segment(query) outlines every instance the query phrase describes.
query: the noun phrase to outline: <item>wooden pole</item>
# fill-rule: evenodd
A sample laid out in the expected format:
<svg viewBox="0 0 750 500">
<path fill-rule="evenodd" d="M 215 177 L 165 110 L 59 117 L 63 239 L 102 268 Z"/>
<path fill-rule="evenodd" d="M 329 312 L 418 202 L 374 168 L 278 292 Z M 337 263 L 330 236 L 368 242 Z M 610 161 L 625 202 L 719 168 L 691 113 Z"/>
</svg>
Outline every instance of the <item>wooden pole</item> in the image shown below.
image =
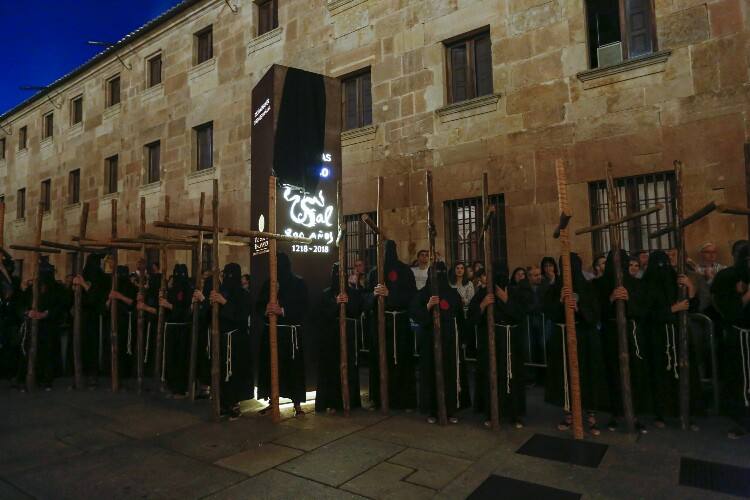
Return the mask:
<svg viewBox="0 0 750 500">
<path fill-rule="evenodd" d="M 679 404 L 681 428 L 687 430 L 690 424 L 690 380 L 689 357 L 688 320 L 688 311 L 681 311 L 677 313 L 678 319 L 679 351 L 678 357 L 679 361 Z M 677 256 L 677 271 L 679 275 L 686 274 L 685 228 L 684 221 L 683 164 L 679 161 L 674 161 L 675 173 L 676 198 Z M 680 301 L 689 299 L 687 287 L 679 286 L 679 297 Z"/>
<path fill-rule="evenodd" d="M 268 315 L 269 323 L 269 348 L 271 377 L 271 406 L 272 420 L 275 424 L 280 421 L 279 394 L 280 395 L 279 383 L 277 329 L 277 316 L 272 313 Z M 269 239 L 269 304 L 278 304 L 277 242 L 275 239 Z M 270 175 L 269 180 L 269 232 L 276 233 L 276 177 Z"/>
<path fill-rule="evenodd" d="M 438 421 L 440 425 L 447 425 L 447 411 L 445 397 L 445 385 L 443 363 L 442 336 L 440 310 L 439 304 L 432 308 L 433 330 L 433 355 L 435 383 L 435 393 L 437 408 Z M 425 174 L 427 201 L 427 229 L 429 241 L 430 263 L 430 295 L 439 297 L 440 293 L 435 266 L 437 262 L 435 244 L 436 230 L 434 221 L 433 180 L 431 171 L 427 170 Z"/>
<path fill-rule="evenodd" d="M 379 352 L 378 352 L 380 392 L 381 410 L 383 414 L 389 413 L 389 401 L 387 351 L 385 329 L 385 297 L 379 295 L 377 299 L 378 313 L 378 327 L 377 331 Z M 384 251 L 385 239 L 382 233 L 378 231 L 377 236 L 377 274 L 378 284 L 385 285 L 384 266 Z M 383 177 L 378 177 L 377 182 L 377 190 L 376 221 L 379 228 L 383 223 L 383 210 L 382 206 L 383 202 Z"/>
<path fill-rule="evenodd" d="M 498 393 L 495 324 L 494 311 L 494 305 L 489 305 L 486 310 L 487 329 L 488 363 L 488 380 L 490 411 L 490 424 L 493 431 L 500 428 L 500 418 Z M 487 281 L 487 294 L 494 294 L 494 281 L 492 257 L 492 247 L 491 228 L 490 224 L 485 224 L 483 238 L 484 261 L 485 273 Z M 484 171 L 482 190 L 482 204 L 486 219 L 491 211 L 495 211 L 489 204 L 488 174 Z"/>
<path fill-rule="evenodd" d="M 160 305 L 158 307 L 156 340 L 154 353 L 155 355 L 154 370 L 154 379 L 160 391 L 164 391 L 164 385 L 162 379 L 162 359 L 164 347 L 164 332 L 166 320 L 166 309 Z M 159 295 L 159 300 L 166 298 L 167 290 L 167 271 L 168 267 L 167 258 L 166 245 L 160 245 L 160 261 L 161 275 Z M 166 195 L 164 201 L 165 219 L 169 221 L 170 203 L 170 197 Z"/>
<path fill-rule="evenodd" d="M 628 337 L 627 328 L 626 305 L 625 300 L 616 300 L 615 305 L 616 321 L 618 341 L 618 357 L 619 361 L 621 393 L 623 412 L 627 430 L 631 434 L 635 432 L 635 418 L 632 397 Z M 608 228 L 614 270 L 615 288 L 623 287 L 623 276 L 621 256 L 620 252 L 621 246 L 619 226 L 611 224 Z M 619 199 L 612 173 L 612 164 L 607 163 L 606 179 L 608 194 L 608 210 L 610 219 L 615 219 L 618 215 L 618 205 Z"/>
<path fill-rule="evenodd" d="M 5 277 L 8 281 L 9 284 L 12 283 L 12 279 L 10 275 L 4 265 L 2 261 L 2 255 L 1 255 L 4 251 L 4 229 L 5 207 L 5 203 L 2 201 L 0 201 L 0 271 Z"/>
<path fill-rule="evenodd" d="M 137 346 L 136 350 L 137 364 L 137 388 L 138 394 L 141 394 L 143 389 L 144 369 L 144 338 L 145 312 L 142 310 L 137 310 Z M 141 250 L 141 257 L 144 261 L 144 270 L 139 274 L 138 285 L 138 295 L 144 298 L 146 287 L 146 279 L 145 275 L 147 266 L 146 257 L 146 247 L 144 243 Z M 144 234 L 146 226 L 146 216 L 145 197 L 140 197 L 140 232 Z"/>
<path fill-rule="evenodd" d="M 39 319 L 31 319 L 31 326 L 30 345 L 28 354 L 26 381 L 27 391 L 32 392 L 36 387 L 36 365 L 38 346 L 38 339 Z M 31 310 L 37 311 L 39 303 L 40 287 L 39 279 L 40 253 L 35 251 L 32 255 L 32 263 L 34 275 L 32 293 L 32 303 Z M 42 226 L 44 206 L 41 202 L 38 207 L 35 243 L 37 247 L 41 245 Z"/>
<path fill-rule="evenodd" d="M 342 402 L 345 416 L 349 416 L 350 412 L 350 393 L 348 377 L 348 351 L 347 338 L 346 307 L 346 303 L 339 303 L 339 329 L 340 351 L 340 374 L 341 380 Z M 347 293 L 346 268 L 346 242 L 343 215 L 343 200 L 342 183 L 340 179 L 337 184 L 337 211 L 339 231 L 339 256 L 339 293 Z"/>
<path fill-rule="evenodd" d="M 200 332 L 200 327 L 199 308 L 196 303 L 193 308 L 192 315 L 190 354 L 188 382 L 189 395 L 190 401 L 195 401 L 196 397 L 196 384 L 197 362 L 198 340 Z M 202 269 L 203 253 L 203 231 L 198 231 L 197 236 L 197 264 L 194 273 L 195 289 L 202 291 L 203 287 Z M 205 201 L 205 193 L 201 192 L 198 219 L 199 226 L 203 224 Z"/>
<path fill-rule="evenodd" d="M 118 324 L 118 301 L 114 299 L 110 299 L 110 321 L 111 333 L 110 337 L 111 349 L 111 382 L 112 392 L 119 392 L 119 347 L 118 343 L 119 339 Z M 117 275 L 118 259 L 118 251 L 116 247 L 111 249 L 112 262 L 111 291 L 116 292 L 118 288 L 118 279 Z M 111 206 L 111 239 L 117 239 L 117 199 L 113 198 Z"/>
<path fill-rule="evenodd" d="M 81 390 L 84 388 L 83 371 L 83 365 L 81 347 L 82 342 L 81 337 L 82 309 L 82 287 L 79 285 L 74 285 L 74 292 L 73 336 L 74 381 L 75 389 Z M 86 234 L 89 208 L 88 202 L 83 202 L 82 209 L 79 232 L 80 238 L 85 239 Z M 82 274 L 84 259 L 84 253 L 79 244 L 79 249 L 76 254 L 77 270 L 77 274 Z"/>
<path fill-rule="evenodd" d="M 220 392 L 221 376 L 220 363 L 221 359 L 220 350 L 220 338 L 219 305 L 217 301 L 211 304 L 211 399 L 212 415 L 215 420 L 219 419 L 221 415 Z M 213 229 L 212 238 L 212 266 L 213 270 L 212 277 L 212 287 L 214 292 L 219 293 L 219 279 L 220 275 L 219 266 L 219 195 L 218 179 L 213 179 L 212 216 L 212 225 Z"/>
<path fill-rule="evenodd" d="M 571 295 L 573 288 L 571 269 L 571 263 L 569 231 L 566 224 L 559 228 L 559 237 L 561 249 L 562 271 L 564 289 L 571 291 L 564 295 L 566 335 L 562 341 L 566 342 L 567 350 L 568 366 L 573 424 L 574 439 L 583 439 L 583 430 L 577 343 L 575 317 L 575 306 Z M 564 161 L 559 158 L 556 162 L 556 168 L 559 199 L 559 209 L 563 218 L 570 218 L 570 212 L 567 193 L 567 180 Z"/>
</svg>

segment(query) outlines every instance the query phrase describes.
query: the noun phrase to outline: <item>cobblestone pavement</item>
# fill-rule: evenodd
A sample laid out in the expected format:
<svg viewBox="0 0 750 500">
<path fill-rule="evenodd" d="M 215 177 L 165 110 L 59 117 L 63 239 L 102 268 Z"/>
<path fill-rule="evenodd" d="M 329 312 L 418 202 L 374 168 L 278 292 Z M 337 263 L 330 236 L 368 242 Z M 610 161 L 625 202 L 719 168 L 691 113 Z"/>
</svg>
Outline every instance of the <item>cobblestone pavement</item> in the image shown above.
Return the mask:
<svg viewBox="0 0 750 500">
<path fill-rule="evenodd" d="M 566 436 L 554 428 L 560 416 L 555 409 L 541 404 L 541 390 L 529 391 L 529 413 L 524 430 L 505 426 L 496 433 L 483 428 L 479 417 L 466 411 L 458 425 L 429 425 L 415 413 L 395 412 L 389 416 L 360 409 L 347 418 L 337 415 L 314 415 L 312 403 L 305 405 L 309 413 L 301 418 L 291 417 L 291 408 L 284 408 L 282 423 L 276 425 L 256 412 L 259 405 L 251 401 L 241 419 L 216 423 L 209 420 L 207 401 L 171 400 L 152 393 L 141 396 L 127 390 L 115 395 L 105 389 L 78 392 L 63 389 L 69 380 L 61 380 L 53 392 L 19 393 L 3 382 L 0 393 L 3 402 L 0 420 L 0 499 L 41 498 L 77 498 L 98 499 L 129 498 L 409 498 L 467 498 L 491 473 L 584 494 L 582 498 L 668 498 L 691 499 L 723 498 L 713 492 L 678 485 L 681 456 L 750 467 L 750 441 L 730 441 L 724 436 L 731 423 L 721 418 L 700 419 L 701 432 L 681 431 L 673 427 L 648 433 L 635 439 L 619 432 L 602 431 L 602 436 L 587 439 L 610 445 L 598 468 L 583 467 L 517 454 L 516 450 L 534 434 Z"/>
</svg>

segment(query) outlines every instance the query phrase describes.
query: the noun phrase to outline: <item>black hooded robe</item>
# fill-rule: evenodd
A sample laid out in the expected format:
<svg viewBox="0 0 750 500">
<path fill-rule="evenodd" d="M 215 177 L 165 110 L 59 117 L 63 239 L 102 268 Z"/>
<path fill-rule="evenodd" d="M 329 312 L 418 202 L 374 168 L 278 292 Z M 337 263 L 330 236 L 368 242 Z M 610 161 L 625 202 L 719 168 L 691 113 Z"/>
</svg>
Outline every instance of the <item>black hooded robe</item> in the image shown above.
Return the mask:
<svg viewBox="0 0 750 500">
<path fill-rule="evenodd" d="M 318 316 L 319 345 L 318 354 L 318 373 L 315 412 L 323 412 L 328 409 L 343 410 L 340 368 L 341 354 L 340 349 L 339 316 L 340 308 L 336 301 L 336 297 L 339 292 L 338 265 L 334 264 L 331 279 L 331 286 L 323 291 L 317 310 Z M 347 329 L 347 342 L 348 378 L 350 405 L 352 409 L 361 407 L 359 368 L 357 363 L 358 355 L 355 351 L 356 343 L 356 331 L 354 321 L 346 321 Z M 362 311 L 362 298 L 359 290 L 347 286 L 347 294 L 349 299 L 346 305 L 346 318 L 359 318 Z"/>
<path fill-rule="evenodd" d="M 504 303 L 496 297 L 494 305 L 497 387 L 500 418 L 512 422 L 526 414 L 526 393 L 524 371 L 524 357 L 525 339 L 523 326 L 528 298 L 523 288 L 515 286 L 508 286 L 508 280 L 499 276 L 494 280 L 500 287 L 505 286 L 508 293 L 508 302 Z M 476 386 L 475 411 L 485 413 L 488 421 L 490 417 L 489 358 L 486 311 L 482 311 L 480 305 L 488 293 L 486 288 L 480 288 L 469 305 L 469 319 L 478 328 L 478 358 Z M 510 343 L 507 339 L 510 333 Z"/>
<path fill-rule="evenodd" d="M 5 275 L 0 273 L 0 377 L 7 377 L 16 379 L 21 358 L 21 345 L 22 337 L 21 326 L 24 320 L 21 299 L 20 284 L 17 279 L 12 276 L 14 265 L 12 259 L 6 257 L 2 260 L 6 270 L 10 276 L 10 281 Z"/>
<path fill-rule="evenodd" d="M 136 309 L 137 289 L 129 279 L 129 271 L 127 266 L 118 266 L 117 291 L 134 302 L 130 305 L 118 300 L 117 309 L 118 347 L 118 369 L 120 379 L 130 378 L 135 372 L 137 348 L 136 343 L 137 338 L 136 331 Z M 111 373 L 111 308 L 108 308 L 104 320 L 104 330 L 105 334 L 103 339 L 104 349 L 103 353 L 104 373 Z"/>
<path fill-rule="evenodd" d="M 440 302 L 437 306 L 440 313 L 440 325 L 443 366 L 443 380 L 446 410 L 449 418 L 455 416 L 459 408 L 459 397 L 460 387 L 457 344 L 458 336 L 458 328 L 457 321 L 463 321 L 463 302 L 456 289 L 450 287 L 444 264 L 441 271 L 437 266 L 438 284 Z M 437 418 L 437 403 L 434 346 L 434 333 L 433 312 L 426 307 L 431 295 L 431 283 L 429 277 L 426 284 L 413 298 L 410 307 L 410 316 L 420 327 L 418 343 L 419 349 L 420 391 L 419 412 Z"/>
<path fill-rule="evenodd" d="M 389 294 L 385 299 L 385 321 L 386 355 L 388 366 L 388 378 L 389 406 L 394 409 L 416 408 L 416 363 L 414 355 L 414 335 L 410 325 L 408 309 L 414 296 L 417 292 L 414 275 L 409 267 L 398 260 L 395 242 L 388 240 L 385 244 L 384 275 Z M 369 366 L 369 394 L 370 400 L 375 406 L 380 407 L 379 350 L 377 329 L 378 325 L 377 298 L 372 292 L 377 284 L 377 269 L 373 269 L 369 274 L 366 301 L 372 320 L 368 322 L 371 329 L 371 344 L 368 362 Z"/>
<path fill-rule="evenodd" d="M 166 382 L 171 391 L 175 394 L 186 394 L 188 387 L 188 376 L 190 349 L 191 327 L 191 304 L 193 291 L 189 280 L 187 266 L 183 264 L 176 264 L 173 273 L 173 284 L 167 293 L 167 300 L 172 306 L 172 310 L 166 310 L 165 335 L 164 341 L 165 357 L 164 369 Z"/>
<path fill-rule="evenodd" d="M 103 350 L 104 336 L 109 329 L 104 325 L 105 305 L 110 287 L 107 277 L 101 268 L 102 254 L 91 254 L 87 256 L 85 265 L 82 271 L 82 278 L 91 285 L 88 290 L 82 288 L 81 307 L 81 334 L 83 371 L 85 375 L 91 378 L 96 377 L 103 368 L 100 364 L 100 350 Z"/>
<path fill-rule="evenodd" d="M 594 285 L 587 281 L 583 275 L 580 257 L 572 252 L 571 257 L 573 293 L 578 295 L 578 309 L 575 315 L 580 387 L 582 408 L 590 411 L 608 407 L 608 398 L 602 346 L 599 332 L 597 326 L 600 319 L 600 306 Z M 545 401 L 570 411 L 570 381 L 567 348 L 564 305 L 561 301 L 562 279 L 549 287 L 545 299 L 545 313 L 554 323 L 552 333 L 547 343 L 548 363 L 545 385 Z"/>
<path fill-rule="evenodd" d="M 305 367 L 302 330 L 308 307 L 308 293 L 307 286 L 303 279 L 292 272 L 290 259 L 285 253 L 279 253 L 277 260 L 278 294 L 278 305 L 284 309 L 284 315 L 277 318 L 277 333 L 279 380 L 280 397 L 291 399 L 294 403 L 302 403 L 306 401 Z M 271 398 L 269 331 L 265 311 L 270 295 L 270 281 L 263 283 L 256 305 L 257 314 L 266 321 L 260 344 L 258 399 Z"/>
</svg>

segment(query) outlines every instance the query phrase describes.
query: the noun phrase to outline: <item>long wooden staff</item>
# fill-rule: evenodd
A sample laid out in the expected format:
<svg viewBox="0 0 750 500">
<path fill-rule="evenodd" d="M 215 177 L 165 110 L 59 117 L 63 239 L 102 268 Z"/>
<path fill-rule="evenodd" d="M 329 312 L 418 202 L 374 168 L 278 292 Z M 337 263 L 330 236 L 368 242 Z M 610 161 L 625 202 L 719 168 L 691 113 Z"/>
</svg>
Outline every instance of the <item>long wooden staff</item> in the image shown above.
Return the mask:
<svg viewBox="0 0 750 500">
<path fill-rule="evenodd" d="M 142 391 L 143 387 L 144 369 L 144 334 L 145 312 L 139 309 L 137 312 L 137 346 L 136 350 L 137 370 L 137 389 L 139 395 Z M 146 228 L 145 201 L 145 197 L 141 197 L 140 202 L 140 233 L 144 235 Z M 145 295 L 146 283 L 145 269 L 140 273 L 138 281 L 138 294 L 142 299 Z M 141 252 L 141 257 L 146 265 L 146 247 L 144 243 Z"/>
<path fill-rule="evenodd" d="M 486 308 L 488 359 L 488 380 L 491 429 L 496 430 L 500 425 L 500 418 L 497 383 L 497 367 L 495 327 L 494 308 L 492 304 Z M 492 240 L 490 220 L 494 213 L 494 207 L 490 207 L 489 202 L 488 173 L 484 171 L 482 190 L 482 205 L 485 215 L 485 222 L 483 226 L 483 241 L 485 274 L 487 281 L 487 294 L 494 294 L 494 280 L 492 260 Z"/>
<path fill-rule="evenodd" d="M 433 349 L 435 385 L 435 394 L 437 406 L 438 421 L 440 425 L 447 425 L 447 411 L 445 397 L 445 385 L 443 363 L 442 336 L 440 310 L 440 305 L 432 306 L 433 334 Z M 426 170 L 427 210 L 427 229 L 429 241 L 430 263 L 429 275 L 430 279 L 430 295 L 439 297 L 440 293 L 436 269 L 437 262 L 435 244 L 436 231 L 433 212 L 433 180 L 431 170 Z"/>
<path fill-rule="evenodd" d="M 339 303 L 339 327 L 340 369 L 342 400 L 345 417 L 350 415 L 350 399 L 348 375 L 348 351 L 347 338 L 346 307 L 346 303 Z M 340 179 L 337 184 L 337 210 L 339 231 L 338 240 L 339 253 L 338 257 L 339 261 L 339 293 L 347 293 L 346 270 L 346 242 L 343 215 L 343 200 L 342 183 Z"/>
<path fill-rule="evenodd" d="M 30 344 L 27 363 L 26 385 L 29 392 L 32 392 L 36 387 L 36 365 L 38 345 L 38 341 L 39 319 L 31 319 L 31 329 Z M 34 275 L 32 289 L 32 304 L 31 309 L 36 312 L 39 304 L 40 286 L 39 279 L 40 253 L 35 250 L 32 255 L 32 263 Z M 41 244 L 42 226 L 44 206 L 41 202 L 38 207 L 35 244 L 38 248 Z"/>
<path fill-rule="evenodd" d="M 378 310 L 378 328 L 377 332 L 379 352 L 378 351 L 381 412 L 385 414 L 389 413 L 389 388 L 388 375 L 387 352 L 385 329 L 385 296 L 378 296 L 377 300 Z M 380 230 L 377 234 L 377 274 L 378 284 L 385 285 L 384 260 L 385 257 L 384 252 L 385 238 Z M 383 225 L 383 178 L 378 176 L 377 183 L 377 192 L 376 221 L 379 228 Z M 394 350 L 397 346 L 394 343 Z"/>
<path fill-rule="evenodd" d="M 163 391 L 162 374 L 162 359 L 164 347 L 164 332 L 166 320 L 166 309 L 159 304 L 158 306 L 156 339 L 155 346 L 154 379 L 158 388 Z M 160 262 L 161 274 L 160 287 L 158 297 L 160 302 L 162 298 L 166 298 L 167 290 L 167 272 L 168 267 L 167 258 L 166 245 L 160 245 Z M 165 220 L 169 221 L 170 199 L 167 194 L 164 201 Z"/>
<path fill-rule="evenodd" d="M 567 347 L 569 380 L 573 422 L 573 433 L 575 439 L 583 439 L 582 413 L 580 387 L 574 302 L 571 294 L 573 287 L 571 268 L 571 263 L 569 231 L 567 225 L 570 215 L 567 192 L 567 180 L 564 161 L 559 158 L 556 162 L 556 169 L 559 198 L 559 208 L 561 215 L 561 223 L 556 231 L 559 235 L 561 249 L 562 271 L 564 289 L 568 291 L 564 295 L 566 333 L 564 341 Z"/>
<path fill-rule="evenodd" d="M 678 316 L 679 354 L 679 403 L 681 428 L 686 431 L 690 424 L 690 379 L 689 356 L 688 321 L 688 311 L 679 311 Z M 679 161 L 674 161 L 675 173 L 676 199 L 677 255 L 677 269 L 678 275 L 686 274 L 686 261 L 685 238 L 683 186 L 683 164 Z M 686 287 L 679 286 L 679 300 L 688 300 L 688 292 Z"/>
<path fill-rule="evenodd" d="M 220 349 L 220 339 L 219 306 L 218 302 L 214 302 L 211 306 L 211 398 L 212 415 L 214 419 L 219 420 L 221 412 L 220 392 L 221 376 L 220 362 L 221 360 Z M 218 180 L 214 178 L 213 183 L 212 212 L 212 224 L 213 228 L 212 237 L 212 287 L 214 292 L 219 293 L 219 208 L 219 193 Z"/>
<path fill-rule="evenodd" d="M 82 390 L 84 386 L 83 373 L 83 365 L 81 347 L 82 342 L 81 337 L 82 303 L 82 289 L 81 285 L 74 285 L 74 303 L 73 326 L 73 348 L 74 370 L 74 383 L 76 389 Z M 88 202 L 83 202 L 82 209 L 79 232 L 79 237 L 84 240 L 86 236 L 89 207 Z M 83 249 L 79 245 L 79 249 L 76 253 L 77 270 L 77 274 L 82 274 L 84 255 Z"/>
<path fill-rule="evenodd" d="M 196 395 L 197 349 L 198 351 L 198 339 L 200 332 L 200 319 L 199 317 L 200 309 L 197 304 L 193 307 L 192 316 L 191 338 L 188 383 L 190 401 L 195 401 Z M 203 274 L 202 270 L 203 252 L 203 231 L 198 231 L 197 238 L 197 264 L 194 272 L 195 290 L 203 290 Z M 199 220 L 199 226 L 203 224 L 204 211 L 205 205 L 205 193 L 201 193 L 198 218 Z"/>
<path fill-rule="evenodd" d="M 269 342 L 271 393 L 271 408 L 272 420 L 275 424 L 280 421 L 279 397 L 280 393 L 279 386 L 278 354 L 277 331 L 278 327 L 276 314 L 271 313 L 268 315 L 269 325 Z M 269 304 L 278 305 L 277 243 L 275 239 L 269 239 Z M 269 180 L 269 193 L 268 197 L 269 201 L 269 232 L 276 233 L 276 177 L 270 175 Z"/>
<path fill-rule="evenodd" d="M 119 392 L 119 354 L 118 309 L 118 301 L 114 299 L 110 299 L 110 321 L 111 333 L 110 337 L 111 349 L 111 376 L 112 392 Z M 112 259 L 111 268 L 111 292 L 117 292 L 118 288 L 118 278 L 117 274 L 118 260 L 118 248 L 112 248 L 111 253 Z M 117 199 L 112 199 L 111 210 L 111 240 L 117 239 Z"/>
<path fill-rule="evenodd" d="M 12 278 L 5 267 L 2 261 L 3 254 L 6 254 L 4 247 L 4 230 L 5 208 L 5 203 L 2 201 L 0 201 L 0 272 L 4 275 L 10 285 L 12 282 Z"/>
<path fill-rule="evenodd" d="M 615 304 L 616 322 L 618 338 L 618 354 L 620 373 L 621 394 L 624 416 L 627 430 L 630 434 L 635 432 L 635 420 L 632 396 L 629 352 L 627 328 L 626 305 L 625 300 L 616 300 Z M 621 250 L 620 231 L 618 226 L 610 225 L 608 229 L 614 270 L 615 288 L 623 287 L 623 275 L 620 248 Z M 607 166 L 606 179 L 608 194 L 608 205 L 609 217 L 614 220 L 617 216 L 618 195 L 612 174 L 612 166 L 609 162 Z"/>
</svg>

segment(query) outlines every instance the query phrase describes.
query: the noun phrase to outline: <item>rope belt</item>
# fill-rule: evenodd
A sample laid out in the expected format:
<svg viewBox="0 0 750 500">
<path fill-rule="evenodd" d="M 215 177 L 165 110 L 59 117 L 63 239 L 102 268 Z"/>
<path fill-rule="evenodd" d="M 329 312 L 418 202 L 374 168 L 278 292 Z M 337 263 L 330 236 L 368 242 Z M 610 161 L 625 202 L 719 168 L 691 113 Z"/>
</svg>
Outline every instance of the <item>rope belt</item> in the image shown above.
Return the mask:
<svg viewBox="0 0 750 500">
<path fill-rule="evenodd" d="M 229 381 L 232 374 L 232 334 L 239 330 L 237 329 L 230 331 L 226 333 L 227 337 L 226 360 L 226 371 L 225 382 Z"/>
<path fill-rule="evenodd" d="M 207 329 L 207 334 L 208 332 L 207 338 L 207 342 L 206 349 L 207 357 L 210 361 L 212 355 L 211 350 L 211 344 L 212 330 L 210 326 Z"/>
<path fill-rule="evenodd" d="M 127 353 L 128 355 L 132 355 L 132 311 L 128 311 L 128 325 L 127 348 Z"/>
<path fill-rule="evenodd" d="M 455 353 L 456 375 L 456 409 L 460 408 L 460 396 L 461 390 L 460 367 L 459 344 L 459 333 L 457 323 L 457 321 L 454 317 L 454 331 Z"/>
<path fill-rule="evenodd" d="M 147 363 L 150 339 L 151 321 L 147 321 L 146 333 L 146 337 L 144 353 L 144 363 Z"/>
<path fill-rule="evenodd" d="M 506 345 L 506 394 L 511 394 L 511 381 L 513 377 L 512 366 L 512 354 L 511 333 L 511 329 L 517 327 L 518 325 L 496 323 L 495 326 L 505 329 Z"/>
<path fill-rule="evenodd" d="M 634 341 L 635 353 L 637 358 L 643 360 L 642 356 L 640 354 L 638 341 L 637 334 L 637 323 L 634 321 L 632 321 L 633 325 L 632 332 L 633 339 Z"/>
<path fill-rule="evenodd" d="M 348 322 L 350 321 L 354 323 L 354 327 L 355 355 L 355 365 L 358 366 L 358 362 L 359 342 L 357 334 L 358 334 L 358 325 L 359 327 L 359 331 L 363 330 L 363 326 L 362 317 L 358 318 L 351 318 L 347 317 L 346 320 Z"/>
<path fill-rule="evenodd" d="M 301 328 L 301 325 L 297 325 L 279 324 L 276 328 L 287 328 L 291 330 L 292 360 L 296 359 L 295 358 L 295 352 L 299 350 L 298 341 L 298 329 Z M 266 324 L 266 328 L 270 325 Z"/>
<path fill-rule="evenodd" d="M 737 330 L 740 336 L 740 349 L 743 374 L 743 396 L 745 407 L 750 407 L 750 402 L 749 398 L 750 392 L 750 329 L 742 328 L 735 326 L 732 327 Z"/>
<path fill-rule="evenodd" d="M 667 365 L 665 370 L 670 371 L 671 369 L 674 373 L 674 378 L 679 380 L 678 365 L 678 360 L 675 336 L 675 330 L 674 325 L 670 323 L 671 324 L 665 324 L 665 330 L 667 339 L 666 344 Z M 672 355 L 674 358 L 674 363 L 672 360 Z"/>
<path fill-rule="evenodd" d="M 21 348 L 22 353 L 24 357 L 27 355 L 25 347 L 26 336 L 27 332 L 27 325 L 28 321 L 24 321 L 21 326 L 20 329 L 22 331 Z"/>
<path fill-rule="evenodd" d="M 570 412 L 571 407 L 570 402 L 570 398 L 568 380 L 567 355 L 566 336 L 566 323 L 555 323 L 561 328 L 562 334 L 562 345 L 563 361 L 564 397 L 564 411 Z"/>
<path fill-rule="evenodd" d="M 166 357 L 166 350 L 168 326 L 173 326 L 178 325 L 183 326 L 192 324 L 187 322 L 165 322 L 164 327 L 164 331 L 163 333 L 164 337 L 162 349 L 162 369 L 161 378 L 162 382 L 166 381 L 165 377 Z"/>
<path fill-rule="evenodd" d="M 401 314 L 405 314 L 405 311 L 385 311 L 386 314 L 392 315 L 392 325 L 393 347 L 394 347 L 393 351 L 394 365 L 398 365 L 397 346 L 396 339 L 397 335 L 396 326 L 396 319 L 397 315 Z"/>
</svg>

